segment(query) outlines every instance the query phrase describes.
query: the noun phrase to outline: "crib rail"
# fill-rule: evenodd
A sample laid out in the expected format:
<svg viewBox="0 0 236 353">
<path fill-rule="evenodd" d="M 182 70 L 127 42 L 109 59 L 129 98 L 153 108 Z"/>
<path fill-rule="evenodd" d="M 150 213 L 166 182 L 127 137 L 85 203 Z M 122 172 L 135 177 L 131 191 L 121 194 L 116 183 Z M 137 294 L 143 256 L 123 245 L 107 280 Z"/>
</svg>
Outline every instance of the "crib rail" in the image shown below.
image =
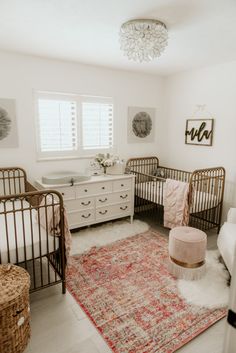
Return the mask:
<svg viewBox="0 0 236 353">
<path fill-rule="evenodd" d="M 167 179 L 167 178 L 181 181 L 186 182 L 190 182 L 191 174 L 193 173 L 186 171 L 177 169 L 161 166 L 159 166 L 160 173 L 162 174 L 165 179 Z"/>
<path fill-rule="evenodd" d="M 23 267 L 31 274 L 31 292 L 50 286 L 57 283 L 62 283 L 64 293 L 65 291 L 65 245 L 63 200 L 61 194 L 53 190 L 38 191 L 34 191 L 0 196 L 0 263 L 13 263 Z M 24 172 L 18 177 L 18 168 L 16 172 L 16 179 L 11 172 L 7 172 L 14 184 L 17 179 L 21 185 L 22 180 L 26 183 Z M 7 184 L 7 178 L 4 177 L 4 183 Z M 11 188 L 11 191 L 16 190 Z"/>
<path fill-rule="evenodd" d="M 147 213 L 150 215 L 155 216 L 161 223 L 163 220 L 163 197 L 165 178 L 160 177 L 149 174 L 142 173 L 137 171 L 133 171 L 133 174 L 135 174 L 135 213 L 143 212 L 141 213 Z"/>
<path fill-rule="evenodd" d="M 141 157 L 137 158 L 132 158 L 128 160 L 126 164 L 126 168 L 127 172 L 136 172 L 148 174 L 153 175 L 153 174 L 158 167 L 159 165 L 159 161 L 157 157 Z"/>
<path fill-rule="evenodd" d="M 27 179 L 25 170 L 19 167 L 10 167 L 6 168 L 0 168 L 0 195 L 8 195 L 22 193 L 26 191 L 26 185 Z"/>
<path fill-rule="evenodd" d="M 192 201 L 192 211 L 190 217 L 190 223 L 191 225 L 205 230 L 217 227 L 218 233 L 220 229 L 222 212 L 223 202 L 224 189 L 225 185 L 225 169 L 222 167 L 213 167 L 215 168 L 210 168 L 195 170 L 192 174 L 190 180 L 191 193 L 194 198 Z"/>
</svg>

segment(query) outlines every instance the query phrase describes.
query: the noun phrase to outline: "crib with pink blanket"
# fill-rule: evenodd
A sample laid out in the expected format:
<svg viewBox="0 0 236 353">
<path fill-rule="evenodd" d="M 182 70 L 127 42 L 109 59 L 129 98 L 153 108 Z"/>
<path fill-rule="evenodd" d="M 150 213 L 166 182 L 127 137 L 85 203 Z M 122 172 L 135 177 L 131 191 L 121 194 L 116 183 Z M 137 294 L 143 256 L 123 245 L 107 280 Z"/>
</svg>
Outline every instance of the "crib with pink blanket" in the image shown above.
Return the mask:
<svg viewBox="0 0 236 353">
<path fill-rule="evenodd" d="M 225 181 L 225 169 L 222 167 L 217 167 L 195 170 L 191 172 L 180 170 L 159 165 L 159 159 L 156 157 L 143 157 L 139 158 L 132 158 L 127 161 L 126 168 L 127 172 L 135 174 L 135 213 L 143 213 L 153 216 L 158 223 L 163 224 L 164 204 L 164 196 L 166 179 L 171 179 L 189 183 L 189 226 L 195 227 L 202 230 L 208 230 L 214 228 L 220 229 Z"/>
</svg>

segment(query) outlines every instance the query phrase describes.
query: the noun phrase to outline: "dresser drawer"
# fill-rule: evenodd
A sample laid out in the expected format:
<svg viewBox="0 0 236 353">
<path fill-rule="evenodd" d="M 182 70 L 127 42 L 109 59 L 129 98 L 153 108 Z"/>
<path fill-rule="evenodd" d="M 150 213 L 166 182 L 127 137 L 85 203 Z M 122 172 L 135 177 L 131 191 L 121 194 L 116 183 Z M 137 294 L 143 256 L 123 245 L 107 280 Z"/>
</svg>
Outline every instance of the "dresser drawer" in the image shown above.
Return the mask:
<svg viewBox="0 0 236 353">
<path fill-rule="evenodd" d="M 92 197 L 88 198 L 84 198 L 72 200 L 65 201 L 64 203 L 67 211 L 78 210 L 78 211 L 87 209 L 94 208 L 95 202 L 94 198 Z"/>
<path fill-rule="evenodd" d="M 76 197 L 79 198 L 93 195 L 109 193 L 110 192 L 112 192 L 112 181 L 107 181 L 109 182 L 102 182 L 94 183 L 79 185 L 76 188 Z"/>
<path fill-rule="evenodd" d="M 128 214 L 129 214 L 131 210 L 131 203 L 129 202 L 125 203 L 119 205 L 115 205 L 113 206 L 113 210 L 114 214 L 120 215 L 125 214 L 123 215 Z"/>
<path fill-rule="evenodd" d="M 123 180 L 117 180 L 113 181 L 113 191 L 118 191 L 127 190 L 131 189 L 131 179 L 127 179 Z"/>
<path fill-rule="evenodd" d="M 113 193 L 113 197 L 114 203 L 123 203 L 127 202 L 131 200 L 131 191 L 129 190 L 125 191 L 116 193 Z"/>
<path fill-rule="evenodd" d="M 89 224 L 94 222 L 95 220 L 95 214 L 93 209 L 89 210 L 86 210 L 78 212 L 71 212 L 67 213 L 68 221 L 70 227 L 74 226 L 72 225 L 80 226 L 83 224 Z"/>
<path fill-rule="evenodd" d="M 130 213 L 131 207 L 130 202 L 127 202 L 127 203 L 116 205 L 100 207 L 96 209 L 96 220 L 106 219 L 109 218 L 119 216 L 123 214 L 125 215 Z"/>
<path fill-rule="evenodd" d="M 54 189 L 56 190 L 62 194 L 63 198 L 63 200 L 71 200 L 75 199 L 76 195 L 75 192 L 75 188 L 73 187 L 61 187 L 63 188 Z"/>
<path fill-rule="evenodd" d="M 131 192 L 129 191 L 123 191 L 123 192 L 108 194 L 101 195 L 96 197 L 96 207 L 102 207 L 102 206 L 114 204 L 126 202 L 130 201 L 131 196 Z"/>
<path fill-rule="evenodd" d="M 102 194 L 104 195 L 97 196 L 96 199 L 96 207 L 100 207 L 104 206 L 108 204 L 112 204 L 113 202 L 113 194 Z"/>
</svg>

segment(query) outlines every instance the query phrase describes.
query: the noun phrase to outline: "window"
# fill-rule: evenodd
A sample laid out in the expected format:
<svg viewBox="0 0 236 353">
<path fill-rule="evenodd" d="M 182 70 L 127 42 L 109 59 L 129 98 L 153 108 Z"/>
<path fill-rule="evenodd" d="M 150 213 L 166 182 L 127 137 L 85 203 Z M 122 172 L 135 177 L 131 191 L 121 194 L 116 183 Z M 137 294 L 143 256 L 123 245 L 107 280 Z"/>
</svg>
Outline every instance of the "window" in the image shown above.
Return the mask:
<svg viewBox="0 0 236 353">
<path fill-rule="evenodd" d="M 38 150 L 39 158 L 70 157 L 76 157 L 94 154 L 100 152 L 112 152 L 113 146 L 113 104 L 111 98 L 79 96 L 75 95 L 56 94 L 40 92 L 37 95 L 37 112 Z"/>
</svg>

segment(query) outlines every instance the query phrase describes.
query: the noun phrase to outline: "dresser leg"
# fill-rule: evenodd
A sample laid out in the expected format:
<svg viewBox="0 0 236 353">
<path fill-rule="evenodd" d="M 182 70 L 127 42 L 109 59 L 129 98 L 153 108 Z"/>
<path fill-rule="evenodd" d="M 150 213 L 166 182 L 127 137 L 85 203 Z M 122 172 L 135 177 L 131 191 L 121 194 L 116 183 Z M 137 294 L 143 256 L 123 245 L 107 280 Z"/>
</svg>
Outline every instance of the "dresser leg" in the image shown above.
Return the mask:
<svg viewBox="0 0 236 353">
<path fill-rule="evenodd" d="M 130 216 L 130 223 L 133 224 L 133 216 Z"/>
</svg>

